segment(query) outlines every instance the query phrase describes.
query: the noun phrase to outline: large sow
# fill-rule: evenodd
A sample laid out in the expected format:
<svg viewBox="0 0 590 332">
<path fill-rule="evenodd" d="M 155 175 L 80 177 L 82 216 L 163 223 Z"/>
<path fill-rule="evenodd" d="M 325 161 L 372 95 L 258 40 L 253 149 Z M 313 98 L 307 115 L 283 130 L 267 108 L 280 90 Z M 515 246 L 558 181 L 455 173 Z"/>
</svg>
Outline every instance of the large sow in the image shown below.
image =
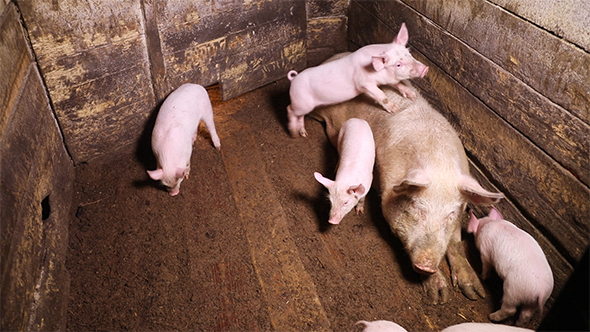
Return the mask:
<svg viewBox="0 0 590 332">
<path fill-rule="evenodd" d="M 438 269 L 445 254 L 450 266 L 453 285 L 458 285 L 467 298 L 474 299 L 485 295 L 481 282 L 467 260 L 461 240 L 461 222 L 467 203 L 482 204 L 493 204 L 503 198 L 503 194 L 488 192 L 470 175 L 468 161 L 461 141 L 449 122 L 439 113 L 411 86 L 417 97 L 414 101 L 403 97 L 390 87 L 383 87 L 388 99 L 397 105 L 402 111 L 393 114 L 385 112 L 371 100 L 362 96 L 345 103 L 317 109 L 310 116 L 326 123 L 326 131 L 333 145 L 343 123 L 353 117 L 365 119 L 372 128 L 376 147 L 375 178 L 380 187 L 383 213 L 392 230 L 402 241 L 411 259 L 414 270 L 423 276 L 425 287 L 433 303 L 444 303 L 449 299 L 450 289 L 447 277 Z"/>
</svg>

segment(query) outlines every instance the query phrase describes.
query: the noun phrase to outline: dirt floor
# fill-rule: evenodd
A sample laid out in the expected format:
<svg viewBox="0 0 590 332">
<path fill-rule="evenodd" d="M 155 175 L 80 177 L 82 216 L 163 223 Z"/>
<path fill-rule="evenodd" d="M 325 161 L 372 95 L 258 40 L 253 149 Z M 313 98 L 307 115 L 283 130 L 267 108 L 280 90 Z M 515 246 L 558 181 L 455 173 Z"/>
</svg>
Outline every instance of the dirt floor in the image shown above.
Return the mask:
<svg viewBox="0 0 590 332">
<path fill-rule="evenodd" d="M 461 322 L 488 322 L 487 315 L 500 306 L 499 280 L 485 283 L 488 293 L 487 298 L 471 302 L 456 288 L 447 304 L 430 304 L 399 240 L 393 236 L 381 214 L 378 192 L 370 190 L 365 215 L 348 214 L 339 226 L 327 224 L 329 205 L 324 187 L 315 181 L 313 172 L 318 171 L 332 179 L 338 157 L 335 149 L 328 143 L 322 123 L 306 118 L 307 138 L 291 139 L 286 130 L 287 82 L 278 82 L 225 102 L 220 102 L 218 89 L 209 90 L 214 106 L 216 127 L 221 139 L 221 152 L 214 148 L 204 128 L 194 146 L 190 178 L 182 183 L 179 196 L 172 197 L 147 176 L 145 170 L 156 168 L 148 145 L 142 144 L 136 154 L 84 164 L 77 167 L 76 219 L 71 223 L 67 267 L 72 274 L 67 327 L 71 331 L 94 330 L 291 331 L 348 331 L 357 320 L 392 320 L 411 331 L 436 331 Z"/>
</svg>

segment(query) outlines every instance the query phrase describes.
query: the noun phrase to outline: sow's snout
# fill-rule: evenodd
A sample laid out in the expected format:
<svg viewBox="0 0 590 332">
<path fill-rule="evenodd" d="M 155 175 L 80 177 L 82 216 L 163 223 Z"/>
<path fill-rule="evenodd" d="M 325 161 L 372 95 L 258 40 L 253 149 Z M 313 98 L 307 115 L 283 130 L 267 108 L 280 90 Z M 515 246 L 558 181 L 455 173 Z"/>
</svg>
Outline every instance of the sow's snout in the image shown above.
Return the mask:
<svg viewBox="0 0 590 332">
<path fill-rule="evenodd" d="M 439 263 L 437 259 L 436 259 L 430 255 L 422 254 L 416 257 L 413 257 L 412 262 L 413 260 L 413 268 L 417 273 L 424 274 L 433 274 L 437 272 Z"/>
</svg>

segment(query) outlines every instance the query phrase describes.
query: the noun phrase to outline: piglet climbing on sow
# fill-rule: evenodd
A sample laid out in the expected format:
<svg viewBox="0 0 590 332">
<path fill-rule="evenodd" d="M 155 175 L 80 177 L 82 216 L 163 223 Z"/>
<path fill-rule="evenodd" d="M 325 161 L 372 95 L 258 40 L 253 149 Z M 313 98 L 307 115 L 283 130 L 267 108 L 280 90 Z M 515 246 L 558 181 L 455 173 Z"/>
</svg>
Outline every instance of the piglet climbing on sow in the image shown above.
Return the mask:
<svg viewBox="0 0 590 332">
<path fill-rule="evenodd" d="M 475 243 L 481 254 L 482 266 L 482 278 L 486 280 L 493 268 L 503 280 L 503 295 L 501 309 L 489 315 L 489 320 L 497 322 L 515 315 L 518 307 L 522 305 L 521 311 L 516 325 L 523 326 L 528 322 L 537 308 L 542 312 L 544 304 L 551 294 L 554 282 L 551 269 L 541 248 L 534 238 L 508 221 L 504 220 L 499 211 L 493 208 L 486 218 L 477 219 L 472 212 L 467 230 L 475 235 Z"/>
<path fill-rule="evenodd" d="M 207 91 L 201 85 L 188 83 L 179 87 L 166 98 L 159 111 L 152 134 L 152 148 L 157 160 L 157 170 L 147 170 L 148 175 L 154 180 L 160 180 L 172 197 L 179 193 L 180 184 L 184 178 L 188 178 L 190 169 L 190 160 L 192 152 L 192 146 L 197 137 L 198 127 L 202 119 L 211 135 L 214 146 L 219 150 L 221 146 L 214 124 L 212 106 Z"/>
<path fill-rule="evenodd" d="M 395 86 L 406 97 L 413 99 L 417 96 L 400 81 L 412 78 L 424 77 L 428 71 L 428 67 L 414 59 L 406 47 L 408 39 L 408 30 L 403 23 L 399 32 L 392 43 L 367 45 L 352 53 L 336 60 L 324 63 L 316 67 L 311 67 L 299 73 L 290 70 L 287 79 L 291 80 L 290 95 L 291 104 L 287 108 L 290 134 L 294 137 L 300 135 L 305 137 L 307 133 L 304 126 L 304 116 L 309 113 L 317 106 L 335 104 L 349 100 L 363 93 L 367 95 L 378 103 L 389 112 L 399 111 L 398 107 L 388 99 L 379 86 L 386 85 Z"/>
<path fill-rule="evenodd" d="M 363 119 L 352 118 L 345 122 L 339 134 L 337 148 L 340 155 L 336 177 L 334 181 L 324 177 L 318 172 L 314 173 L 316 180 L 326 187 L 329 191 L 329 196 L 331 204 L 329 223 L 334 224 L 339 224 L 343 217 L 355 207 L 357 214 L 364 212 L 364 200 L 366 195 L 370 189 L 373 177 L 373 169 L 375 158 L 375 145 L 371 129 L 368 123 Z"/>
</svg>

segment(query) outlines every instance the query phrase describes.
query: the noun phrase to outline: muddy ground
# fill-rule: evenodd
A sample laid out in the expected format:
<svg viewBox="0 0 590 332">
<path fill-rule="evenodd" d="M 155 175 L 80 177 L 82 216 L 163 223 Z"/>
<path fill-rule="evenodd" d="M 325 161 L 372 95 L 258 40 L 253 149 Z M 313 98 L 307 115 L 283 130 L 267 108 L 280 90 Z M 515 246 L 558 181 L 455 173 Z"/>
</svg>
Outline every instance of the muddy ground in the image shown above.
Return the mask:
<svg viewBox="0 0 590 332">
<path fill-rule="evenodd" d="M 348 331 L 356 320 L 392 320 L 412 331 L 434 331 L 463 322 L 488 322 L 487 315 L 499 307 L 501 294 L 497 278 L 485 283 L 488 297 L 475 301 L 469 300 L 456 288 L 447 304 L 430 304 L 400 242 L 391 232 L 381 214 L 378 194 L 373 188 L 369 194 L 365 215 L 348 214 L 339 226 L 327 224 L 329 208 L 326 191 L 313 177 L 314 170 L 333 178 L 338 156 L 326 137 L 322 123 L 306 118 L 308 138 L 291 139 L 286 130 L 287 82 L 278 82 L 225 102 L 220 101 L 218 88 L 209 89 L 214 106 L 216 126 L 222 143 L 221 152 L 215 149 L 206 130 L 202 129 L 193 151 L 190 178 L 183 182 L 179 196 L 171 197 L 146 175 L 145 169 L 155 169 L 155 162 L 147 144 L 142 143 L 135 154 L 91 162 L 76 167 L 76 219 L 71 223 L 67 266 L 72 276 L 67 327 L 71 331 L 95 330 L 290 331 Z M 470 248 L 473 265 L 478 266 L 477 254 Z M 538 317 L 529 327 L 538 326 Z"/>
</svg>

